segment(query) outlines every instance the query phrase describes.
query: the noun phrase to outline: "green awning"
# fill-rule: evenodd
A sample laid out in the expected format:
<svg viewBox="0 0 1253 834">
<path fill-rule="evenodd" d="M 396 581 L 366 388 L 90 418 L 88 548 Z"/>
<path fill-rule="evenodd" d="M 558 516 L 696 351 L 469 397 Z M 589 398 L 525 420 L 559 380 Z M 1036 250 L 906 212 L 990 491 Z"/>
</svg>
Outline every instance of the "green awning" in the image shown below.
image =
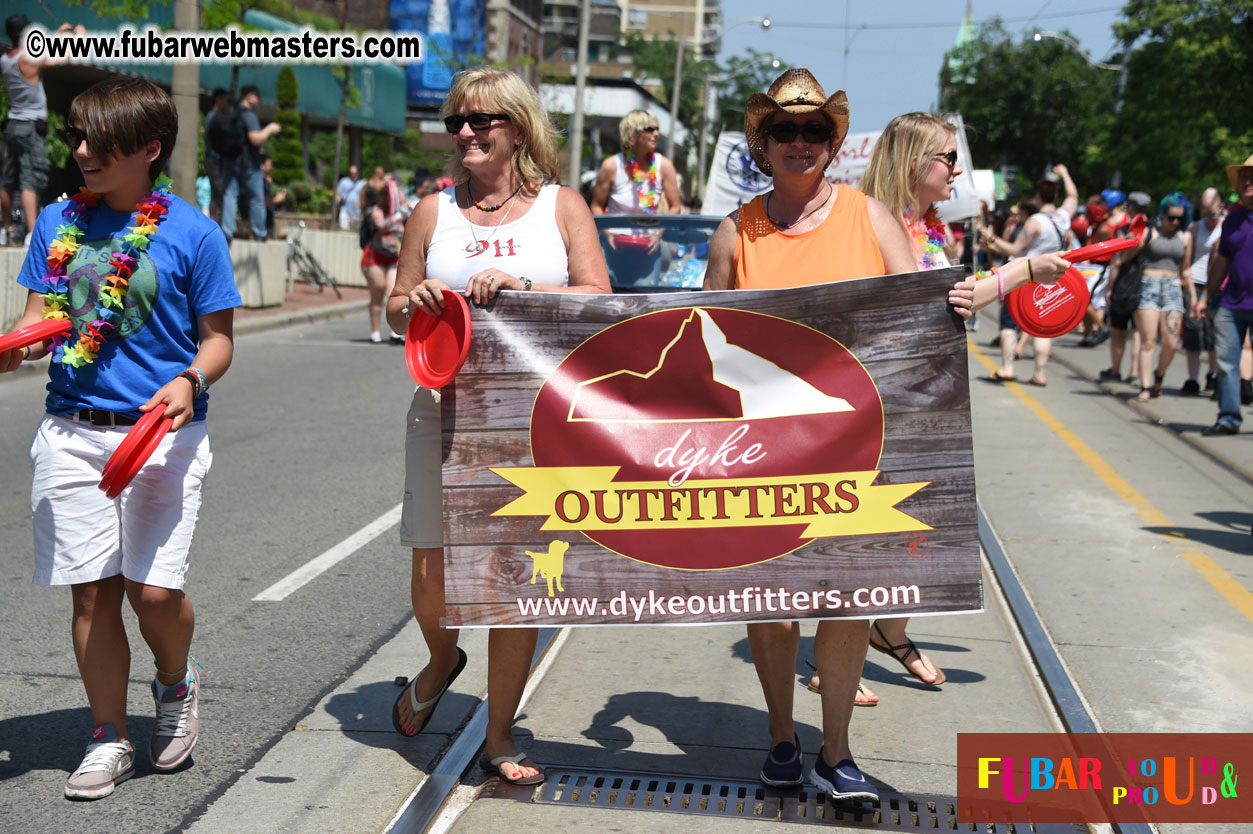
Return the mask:
<svg viewBox="0 0 1253 834">
<path fill-rule="evenodd" d="M 402 67 L 390 64 L 355 64 L 350 67 L 352 83 L 360 93 L 360 104 L 346 111 L 346 124 L 402 136 L 405 129 L 406 80 Z M 338 117 L 340 89 L 327 65 L 294 64 L 300 93 L 297 109 L 315 124 L 333 125 Z M 54 31 L 63 22 L 81 23 L 90 31 L 116 31 L 120 25 L 117 21 L 106 21 L 88 6 L 69 7 L 63 0 L 8 0 L 6 14 L 23 14 L 49 31 Z M 263 103 L 273 106 L 276 102 L 276 80 L 282 64 L 240 65 L 238 85 L 255 84 L 260 91 Z M 101 61 L 98 66 L 114 71 L 145 76 L 168 87 L 172 77 L 172 66 L 159 64 L 111 64 Z M 217 88 L 229 88 L 232 64 L 200 64 L 200 89 L 205 95 Z M 301 29 L 299 25 L 256 10 L 248 10 L 245 15 L 246 25 L 269 31 L 293 31 Z M 148 4 L 149 16 L 143 23 L 166 29 L 173 27 L 173 2 L 154 0 Z"/>
</svg>

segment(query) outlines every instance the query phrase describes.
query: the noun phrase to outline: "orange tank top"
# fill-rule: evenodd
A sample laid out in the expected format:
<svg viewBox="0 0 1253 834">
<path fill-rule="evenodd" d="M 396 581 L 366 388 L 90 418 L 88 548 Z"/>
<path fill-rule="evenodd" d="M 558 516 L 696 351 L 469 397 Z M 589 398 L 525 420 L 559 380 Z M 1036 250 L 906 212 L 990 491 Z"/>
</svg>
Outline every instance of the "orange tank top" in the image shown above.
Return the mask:
<svg viewBox="0 0 1253 834">
<path fill-rule="evenodd" d="M 835 189 L 835 201 L 828 215 L 818 227 L 799 234 L 789 234 L 777 228 L 766 215 L 763 195 L 740 207 L 738 236 L 734 254 L 734 286 L 738 289 L 775 289 L 825 283 L 886 274 L 886 268 L 868 212 L 866 195 L 850 186 L 838 185 Z"/>
</svg>

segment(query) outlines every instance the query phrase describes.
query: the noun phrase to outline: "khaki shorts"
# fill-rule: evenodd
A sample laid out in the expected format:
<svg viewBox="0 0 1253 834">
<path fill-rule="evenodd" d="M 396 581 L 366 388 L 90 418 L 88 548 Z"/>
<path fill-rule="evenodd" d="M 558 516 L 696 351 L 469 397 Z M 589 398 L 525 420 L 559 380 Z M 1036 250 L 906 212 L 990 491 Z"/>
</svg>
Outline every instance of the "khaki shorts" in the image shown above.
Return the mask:
<svg viewBox="0 0 1253 834">
<path fill-rule="evenodd" d="M 442 493 L 441 408 L 439 391 L 419 387 L 415 392 L 406 420 L 405 453 L 405 480 L 400 535 L 402 545 L 415 548 L 442 548 L 444 544 Z"/>
<path fill-rule="evenodd" d="M 13 192 L 24 190 L 40 192 L 47 186 L 49 169 L 46 138 L 38 133 L 35 121 L 9 120 L 5 135 L 5 141 L 8 147 L 8 155 L 5 161 L 2 176 L 4 189 Z M 27 222 L 33 228 L 34 218 L 27 218 Z"/>
</svg>

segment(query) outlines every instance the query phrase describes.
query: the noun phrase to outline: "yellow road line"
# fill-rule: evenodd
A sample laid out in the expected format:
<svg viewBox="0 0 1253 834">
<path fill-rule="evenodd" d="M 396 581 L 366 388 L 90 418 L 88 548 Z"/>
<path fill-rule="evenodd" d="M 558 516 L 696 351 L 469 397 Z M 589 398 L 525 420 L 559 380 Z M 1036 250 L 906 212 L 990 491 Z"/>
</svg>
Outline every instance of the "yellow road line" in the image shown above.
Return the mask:
<svg viewBox="0 0 1253 834">
<path fill-rule="evenodd" d="M 1101 456 L 1058 420 L 1017 382 L 1004 382 L 1004 386 L 1015 396 L 1039 419 L 1074 451 L 1077 455 L 1121 500 L 1130 505 L 1147 524 L 1170 529 L 1160 534 L 1175 546 L 1179 554 L 1183 558 L 1246 618 L 1253 621 L 1253 594 L 1225 571 L 1210 557 L 1194 549 L 1186 548 L 1181 540 L 1185 536 L 1171 521 L 1123 478 Z M 998 366 L 968 337 L 968 350 L 990 373 L 998 370 Z"/>
</svg>

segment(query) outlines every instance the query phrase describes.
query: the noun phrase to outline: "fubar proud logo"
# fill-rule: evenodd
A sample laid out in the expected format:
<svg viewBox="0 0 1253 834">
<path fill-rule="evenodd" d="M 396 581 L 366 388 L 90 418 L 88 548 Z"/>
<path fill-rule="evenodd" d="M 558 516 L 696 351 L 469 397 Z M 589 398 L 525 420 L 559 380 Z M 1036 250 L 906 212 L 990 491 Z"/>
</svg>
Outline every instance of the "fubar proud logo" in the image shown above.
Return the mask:
<svg viewBox="0 0 1253 834">
<path fill-rule="evenodd" d="M 875 384 L 861 363 L 841 344 L 816 330 L 773 316 L 730 309 L 697 307 L 650 313 L 608 327 L 573 350 L 541 386 L 530 417 L 533 467 L 499 467 L 491 470 L 524 492 L 493 515 L 545 517 L 542 532 L 578 533 L 627 558 L 672 569 L 712 570 L 740 567 L 774 559 L 818 538 L 931 530 L 928 525 L 895 507 L 928 483 L 875 484 L 884 436 L 883 407 Z"/>
</svg>

